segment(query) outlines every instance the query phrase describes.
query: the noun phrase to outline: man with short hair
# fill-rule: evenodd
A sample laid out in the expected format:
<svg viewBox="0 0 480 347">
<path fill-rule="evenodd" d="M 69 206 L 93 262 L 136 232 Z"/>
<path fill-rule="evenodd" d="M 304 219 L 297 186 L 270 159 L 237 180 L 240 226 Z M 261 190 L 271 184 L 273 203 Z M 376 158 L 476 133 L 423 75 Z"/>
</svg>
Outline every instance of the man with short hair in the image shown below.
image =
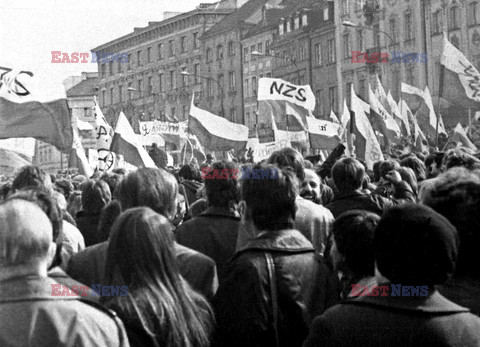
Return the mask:
<svg viewBox="0 0 480 347">
<path fill-rule="evenodd" d="M 198 216 L 181 224 L 176 231 L 176 239 L 178 243 L 204 254 L 216 261 L 219 283 L 222 282 L 226 274 L 226 265 L 228 260 L 234 255 L 240 222 L 240 216 L 237 210 L 237 205 L 240 200 L 240 186 L 239 184 L 240 172 L 239 166 L 232 162 L 223 161 L 214 163 L 209 171 L 211 171 L 215 174 L 205 174 L 205 181 L 208 209 Z M 224 171 L 225 175 L 217 175 L 214 173 L 222 173 Z"/>
<path fill-rule="evenodd" d="M 305 199 L 311 201 L 316 204 L 320 204 L 324 206 L 328 204 L 333 198 L 333 192 L 331 188 L 326 185 L 322 183 L 320 177 L 311 169 L 304 169 L 305 177 L 301 185 L 300 196 Z"/>
<path fill-rule="evenodd" d="M 0 346 L 7 346 L 125 346 L 129 345 L 123 325 L 113 311 L 97 308 L 79 300 L 77 296 L 64 296 L 53 291 L 58 283 L 47 276 L 48 265 L 55 253 L 56 247 L 52 237 L 52 226 L 48 218 L 38 206 L 25 200 L 13 199 L 0 204 Z"/>
</svg>

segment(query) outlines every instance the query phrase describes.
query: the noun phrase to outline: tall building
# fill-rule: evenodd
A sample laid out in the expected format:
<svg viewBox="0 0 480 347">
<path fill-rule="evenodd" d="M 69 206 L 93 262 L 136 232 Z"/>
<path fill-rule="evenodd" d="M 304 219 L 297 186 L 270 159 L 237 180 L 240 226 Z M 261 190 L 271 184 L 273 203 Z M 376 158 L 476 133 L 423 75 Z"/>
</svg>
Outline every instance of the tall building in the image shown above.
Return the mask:
<svg viewBox="0 0 480 347">
<path fill-rule="evenodd" d="M 200 4 L 194 11 L 178 14 L 168 14 L 161 22 L 149 22 L 149 26 L 142 28 L 135 28 L 133 32 L 92 49 L 92 52 L 97 53 L 97 58 L 107 57 L 112 54 L 114 59 L 98 60 L 98 69 L 100 73 L 98 87 L 98 96 L 101 107 L 109 123 L 114 124 L 119 113 L 123 111 L 137 133 L 139 132 L 139 121 L 154 120 L 170 121 L 183 120 L 187 118 L 193 90 L 200 81 L 199 77 L 203 58 L 203 51 L 200 39 L 203 33 L 236 8 L 236 0 L 224 0 L 216 4 Z M 166 150 L 178 150 L 174 143 L 167 143 Z"/>
</svg>

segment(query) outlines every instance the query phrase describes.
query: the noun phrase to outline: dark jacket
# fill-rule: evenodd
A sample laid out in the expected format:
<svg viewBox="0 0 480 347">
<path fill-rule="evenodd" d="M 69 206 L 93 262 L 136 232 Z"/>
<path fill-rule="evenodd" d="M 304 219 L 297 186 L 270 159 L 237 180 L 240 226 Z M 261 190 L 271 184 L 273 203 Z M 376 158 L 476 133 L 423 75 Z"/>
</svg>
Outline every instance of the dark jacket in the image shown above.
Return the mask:
<svg viewBox="0 0 480 347">
<path fill-rule="evenodd" d="M 436 290 L 426 297 L 380 296 L 374 297 L 368 296 L 345 300 L 329 309 L 321 316 L 315 319 L 304 347 L 323 346 L 386 346 L 392 347 L 421 346 L 480 346 L 480 319 L 470 313 L 468 309 L 457 305 L 447 299 Z"/>
<path fill-rule="evenodd" d="M 52 295 L 52 285 L 59 284 L 51 278 L 32 276 L 28 277 L 20 277 L 0 282 L 0 347 L 15 346 L 129 346 L 127 336 L 122 323 L 113 312 L 92 303 L 88 304 L 73 296 L 62 296 Z"/>
<path fill-rule="evenodd" d="M 219 282 L 221 283 L 226 274 L 227 263 L 235 253 L 236 245 L 240 223 L 240 216 L 235 210 L 217 207 L 209 207 L 207 210 L 195 218 L 184 223 L 179 226 L 176 231 L 176 239 L 178 243 L 202 253 L 213 259 L 216 263 Z"/>
<path fill-rule="evenodd" d="M 77 213 L 75 220 L 78 228 L 84 237 L 85 245 L 87 247 L 98 243 L 98 239 L 97 230 L 99 222 L 100 217 L 100 213 L 96 214 L 87 214 L 84 210 Z"/>
<path fill-rule="evenodd" d="M 279 231 L 263 233 L 249 243 L 237 253 L 230 263 L 226 279 L 220 286 L 213 302 L 217 323 L 217 332 L 215 338 L 215 346 L 274 346 L 275 342 L 273 323 L 273 313 L 270 286 L 265 253 L 270 253 L 274 261 L 279 312 L 278 329 L 281 346 L 300 346 L 307 335 L 309 322 L 317 313 L 322 312 L 337 300 L 337 288 L 334 276 L 329 272 L 320 256 L 316 255 L 311 243 L 297 230 L 283 230 Z"/>
<path fill-rule="evenodd" d="M 212 259 L 200 253 L 183 246 L 175 243 L 176 254 L 180 273 L 191 286 L 194 289 L 209 299 L 211 299 L 215 293 L 218 286 L 218 282 L 215 263 Z M 93 284 L 104 284 L 105 278 L 105 266 L 108 247 L 108 242 L 104 242 L 87 248 L 83 251 L 71 257 L 67 269 L 67 274 L 72 278 L 89 286 Z"/>
<path fill-rule="evenodd" d="M 403 202 L 415 202 L 415 197 L 412 188 L 405 182 L 403 181 L 395 186 L 396 190 L 395 199 L 387 198 L 377 194 L 366 194 L 359 191 L 354 191 L 347 194 L 340 194 L 336 195 L 331 203 L 325 207 L 330 210 L 336 219 L 341 214 L 348 211 L 358 209 L 365 210 L 382 216 L 384 210 L 388 208 Z"/>
</svg>

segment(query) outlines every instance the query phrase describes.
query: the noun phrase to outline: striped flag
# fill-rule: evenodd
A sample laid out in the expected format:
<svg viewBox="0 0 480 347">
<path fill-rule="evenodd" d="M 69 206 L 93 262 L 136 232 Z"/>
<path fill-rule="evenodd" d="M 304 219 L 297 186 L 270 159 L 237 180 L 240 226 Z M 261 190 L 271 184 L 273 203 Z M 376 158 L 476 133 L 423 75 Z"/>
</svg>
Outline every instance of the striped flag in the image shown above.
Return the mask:
<svg viewBox="0 0 480 347">
<path fill-rule="evenodd" d="M 402 131 L 403 131 L 409 136 L 411 136 L 410 121 L 409 121 L 413 116 L 413 115 L 406 102 L 402 99 L 399 103 L 400 107 L 399 106 L 402 124 Z"/>
<path fill-rule="evenodd" d="M 130 164 L 139 167 L 149 167 L 156 168 L 156 167 L 153 161 L 141 144 L 139 136 L 135 133 L 123 112 L 120 112 L 117 122 L 110 148 L 111 151 L 123 156 L 124 160 Z"/>
<path fill-rule="evenodd" d="M 428 142 L 425 135 L 421 129 L 417 121 L 417 117 L 413 115 L 412 120 L 413 118 L 414 143 L 416 151 L 423 153 L 428 152 Z"/>
<path fill-rule="evenodd" d="M 94 173 L 94 171 L 87 158 L 79 135 L 78 128 L 76 124 L 74 124 L 78 122 L 73 122 L 73 138 L 72 147 L 70 151 L 69 160 L 69 168 L 78 168 L 78 173 L 87 177 L 91 177 Z"/>
<path fill-rule="evenodd" d="M 233 123 L 221 117 L 215 115 L 209 112 L 196 107 L 193 103 L 193 97 L 192 99 L 189 121 L 189 130 L 192 134 L 196 135 L 202 145 L 209 150 L 214 151 L 228 151 L 232 149 L 239 150 L 245 149 L 248 138 L 248 127 L 240 124 Z"/>
<path fill-rule="evenodd" d="M 366 103 L 356 96 L 352 84 L 351 97 L 352 97 L 351 104 L 351 108 L 355 115 L 354 128 L 356 157 L 365 161 L 368 169 L 373 169 L 373 164 L 377 161 L 384 159 L 380 146 L 372 127 L 368 119 L 367 115 L 370 111 L 370 106 Z"/>
<path fill-rule="evenodd" d="M 452 135 L 450 139 L 450 141 L 460 143 L 465 147 L 470 149 L 474 151 L 477 151 L 478 149 L 475 145 L 468 137 L 466 132 L 459 122 L 458 124 L 457 122 L 457 126 L 456 126 Z"/>
<path fill-rule="evenodd" d="M 396 137 L 400 137 L 401 132 L 399 126 L 395 121 L 391 114 L 389 114 L 377 97 L 373 92 L 371 88 L 369 88 L 369 100 L 370 104 L 371 114 L 379 125 L 380 129 L 384 136 L 390 140 Z"/>
<path fill-rule="evenodd" d="M 61 151 L 68 151 L 72 148 L 73 138 L 72 121 L 63 86 L 42 86 L 39 81 L 33 81 L 30 86 L 30 79 L 34 74 L 26 71 L 16 71 L 9 68 L 0 67 L 0 139 L 31 137 L 53 145 Z"/>
<path fill-rule="evenodd" d="M 338 124 L 340 124 L 340 121 L 339 120 L 332 109 L 329 117 L 331 122 Z"/>
<path fill-rule="evenodd" d="M 113 161 L 108 161 L 108 158 L 112 157 L 110 150 L 111 143 L 113 138 L 114 132 L 111 126 L 109 125 L 95 99 L 93 112 L 95 121 L 96 145 L 98 153 L 99 169 L 101 171 L 108 171 L 113 165 Z"/>
<path fill-rule="evenodd" d="M 440 62 L 441 66 L 440 75 L 440 82 L 439 95 L 450 102 L 466 108 L 480 110 L 480 73 L 466 57 L 462 52 L 449 42 L 446 33 L 444 33 L 443 40 L 443 50 Z"/>
<path fill-rule="evenodd" d="M 308 117 L 307 120 L 308 131 L 310 140 L 310 144 L 311 148 L 320 149 L 334 149 L 341 141 L 339 134 L 340 130 L 340 125 L 335 123 L 323 120 L 316 119 L 315 117 Z"/>
</svg>

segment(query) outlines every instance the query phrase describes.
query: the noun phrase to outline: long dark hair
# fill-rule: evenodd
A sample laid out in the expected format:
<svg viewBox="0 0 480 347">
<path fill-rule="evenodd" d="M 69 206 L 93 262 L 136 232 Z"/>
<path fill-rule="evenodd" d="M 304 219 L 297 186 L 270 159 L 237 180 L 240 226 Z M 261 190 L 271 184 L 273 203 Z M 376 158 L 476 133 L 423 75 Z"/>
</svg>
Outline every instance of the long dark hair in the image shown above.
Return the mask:
<svg viewBox="0 0 480 347">
<path fill-rule="evenodd" d="M 170 222 L 163 216 L 146 207 L 136 207 L 128 210 L 121 214 L 113 226 L 108 248 L 105 272 L 106 276 L 106 283 L 112 285 L 128 285 L 128 296 L 103 297 L 104 302 L 112 299 L 107 303 L 111 307 L 118 310 L 121 317 L 125 319 L 128 331 L 129 321 L 136 325 L 140 324 L 149 336 L 154 339 L 162 346 L 208 346 L 210 342 L 210 337 L 213 327 L 213 312 L 205 299 L 190 288 L 188 284 L 180 276 L 175 254 L 173 234 Z"/>
</svg>

